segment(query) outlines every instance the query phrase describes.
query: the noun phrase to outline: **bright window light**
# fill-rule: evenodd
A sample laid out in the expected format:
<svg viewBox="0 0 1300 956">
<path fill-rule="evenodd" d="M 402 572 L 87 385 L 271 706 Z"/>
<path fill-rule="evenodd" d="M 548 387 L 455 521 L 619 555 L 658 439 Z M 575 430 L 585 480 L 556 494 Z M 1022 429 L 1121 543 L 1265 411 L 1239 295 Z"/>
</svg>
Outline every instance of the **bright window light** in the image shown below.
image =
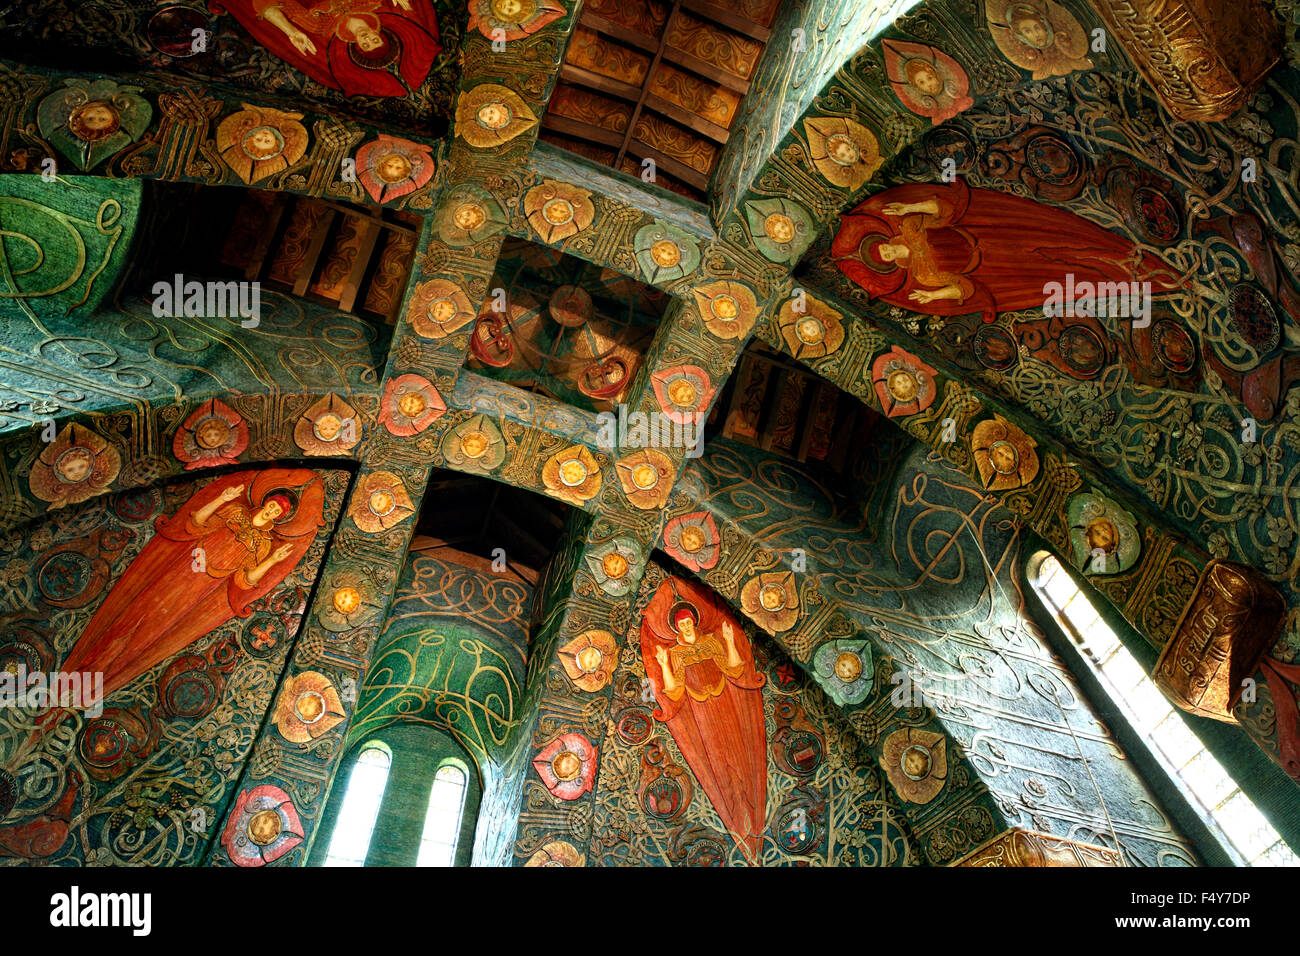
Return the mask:
<svg viewBox="0 0 1300 956">
<path fill-rule="evenodd" d="M 351 772 L 342 806 L 339 813 L 324 866 L 363 866 L 366 858 L 391 767 L 391 756 L 386 749 L 378 745 L 368 745 L 360 754 Z"/>
<path fill-rule="evenodd" d="M 421 867 L 448 867 L 453 866 L 467 788 L 467 775 L 462 768 L 452 763 L 446 763 L 437 771 L 431 791 L 417 864 Z"/>
<path fill-rule="evenodd" d="M 1164 697 L 1124 645 L 1108 627 L 1055 556 L 1047 555 L 1041 561 L 1031 581 L 1064 630 L 1092 667 L 1103 687 L 1146 742 L 1152 753 L 1237 862 L 1255 866 L 1298 866 L 1300 860 L 1189 727 L 1178 710 Z"/>
</svg>

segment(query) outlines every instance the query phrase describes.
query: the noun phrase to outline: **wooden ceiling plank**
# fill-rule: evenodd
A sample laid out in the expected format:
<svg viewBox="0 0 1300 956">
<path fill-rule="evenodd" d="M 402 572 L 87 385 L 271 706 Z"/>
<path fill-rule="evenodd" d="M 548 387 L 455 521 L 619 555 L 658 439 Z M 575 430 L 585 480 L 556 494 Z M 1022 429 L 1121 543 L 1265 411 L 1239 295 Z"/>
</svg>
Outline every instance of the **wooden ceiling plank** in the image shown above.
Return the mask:
<svg viewBox="0 0 1300 956">
<path fill-rule="evenodd" d="M 379 239 L 383 231 L 378 221 L 370 218 L 363 221 L 359 246 L 349 275 L 342 289 L 338 304 L 340 311 L 352 312 Z"/>
<path fill-rule="evenodd" d="M 579 23 L 597 32 L 651 54 L 655 53 L 658 45 L 655 39 L 644 35 L 623 25 L 596 14 L 583 10 L 579 18 Z"/>
<path fill-rule="evenodd" d="M 646 98 L 646 107 L 660 113 L 689 128 L 695 132 L 720 144 L 725 144 L 729 136 L 729 130 L 705 119 L 660 96 L 652 93 Z"/>
<path fill-rule="evenodd" d="M 612 147 L 616 150 L 622 147 L 625 135 L 597 126 L 568 118 L 549 112 L 543 119 L 542 128 L 574 138 L 587 140 L 598 144 Z"/>
<path fill-rule="evenodd" d="M 560 78 L 561 82 L 594 90 L 598 92 L 635 103 L 640 98 L 641 88 L 580 67 L 566 64 L 561 67 Z"/>
<path fill-rule="evenodd" d="M 705 0 L 682 0 L 682 7 L 691 13 L 711 20 L 734 31 L 764 43 L 769 40 L 771 33 L 769 29 L 743 15 L 735 13 Z"/>
<path fill-rule="evenodd" d="M 671 46 L 666 46 L 662 57 L 675 64 L 686 68 L 716 83 L 742 95 L 748 91 L 750 85 L 749 81 L 719 68 L 699 58 Z"/>
<path fill-rule="evenodd" d="M 680 180 L 702 191 L 706 191 L 708 187 L 709 175 L 701 172 L 659 151 L 639 140 L 633 140 L 630 144 L 631 151 L 642 158 L 652 158 L 657 166 L 676 179 Z"/>
<path fill-rule="evenodd" d="M 628 125 L 626 136 L 613 165 L 615 169 L 619 168 L 630 144 L 647 96 L 649 92 L 649 84 L 663 57 L 667 39 L 677 19 L 680 9 L 680 0 L 675 0 L 660 37 L 654 55 L 641 88 L 639 97 Z"/>
</svg>

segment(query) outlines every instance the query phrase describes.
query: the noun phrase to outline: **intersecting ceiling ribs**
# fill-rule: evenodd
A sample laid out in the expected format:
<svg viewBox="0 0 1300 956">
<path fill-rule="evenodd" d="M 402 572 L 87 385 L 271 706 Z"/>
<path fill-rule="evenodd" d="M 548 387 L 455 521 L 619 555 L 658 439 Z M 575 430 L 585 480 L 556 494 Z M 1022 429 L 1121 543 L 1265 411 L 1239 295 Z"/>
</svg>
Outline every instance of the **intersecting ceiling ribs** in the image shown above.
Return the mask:
<svg viewBox="0 0 1300 956">
<path fill-rule="evenodd" d="M 584 6 L 543 123 L 542 139 L 622 171 L 640 176 L 647 158 L 655 161 L 655 184 L 693 198 L 702 199 L 768 39 L 780 0 L 737 0 L 724 6 L 701 0 L 596 0 Z"/>
</svg>

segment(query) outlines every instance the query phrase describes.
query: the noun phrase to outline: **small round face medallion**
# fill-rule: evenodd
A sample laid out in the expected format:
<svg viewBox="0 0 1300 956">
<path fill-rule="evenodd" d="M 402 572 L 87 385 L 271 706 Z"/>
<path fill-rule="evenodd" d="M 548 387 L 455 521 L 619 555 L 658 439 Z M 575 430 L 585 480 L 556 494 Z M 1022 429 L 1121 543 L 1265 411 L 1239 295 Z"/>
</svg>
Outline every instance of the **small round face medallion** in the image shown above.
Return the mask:
<svg viewBox="0 0 1300 956">
<path fill-rule="evenodd" d="M 845 134 L 835 134 L 828 138 L 826 146 L 829 158 L 838 165 L 848 167 L 859 161 L 862 152 L 855 141 Z"/>
<path fill-rule="evenodd" d="M 203 419 L 193 430 L 194 441 L 202 448 L 208 450 L 219 448 L 226 444 L 231 436 L 231 426 L 223 419 L 215 416 Z"/>
<path fill-rule="evenodd" d="M 704 547 L 706 540 L 703 530 L 693 525 L 688 525 L 682 529 L 679 535 L 678 542 L 681 548 L 688 553 L 696 553 Z"/>
<path fill-rule="evenodd" d="M 274 842 L 281 834 L 283 826 L 279 813 L 274 809 L 264 809 L 252 815 L 249 819 L 247 825 L 247 831 L 250 841 L 259 846 L 265 846 Z"/>
<path fill-rule="evenodd" d="M 840 653 L 834 661 L 834 672 L 837 678 L 845 683 L 851 683 L 857 680 L 862 672 L 862 660 L 857 654 L 845 651 Z"/>
<path fill-rule="evenodd" d="M 672 381 L 667 390 L 668 396 L 675 405 L 688 407 L 694 405 L 698 397 L 697 389 L 689 380 L 682 378 Z"/>
<path fill-rule="evenodd" d="M 582 768 L 580 759 L 577 754 L 570 751 L 561 751 L 552 759 L 552 769 L 558 779 L 564 781 L 575 779 L 580 773 Z"/>
<path fill-rule="evenodd" d="M 487 221 L 487 214 L 482 204 L 475 202 L 465 202 L 458 205 L 454 210 L 452 216 L 454 225 L 460 229 L 467 231 L 472 231 L 482 226 Z"/>
<path fill-rule="evenodd" d="M 488 437 L 482 431 L 470 431 L 462 436 L 460 440 L 461 450 L 466 457 L 473 459 L 477 459 L 483 456 L 488 451 L 490 444 Z"/>
<path fill-rule="evenodd" d="M 654 487 L 658 482 L 658 472 L 654 467 L 646 463 L 643 463 L 636 466 L 632 472 L 632 477 L 633 483 L 638 489 L 646 490 Z"/>
<path fill-rule="evenodd" d="M 681 251 L 677 245 L 669 240 L 658 240 L 651 246 L 650 255 L 655 264 L 664 268 L 676 267 L 681 261 Z"/>
<path fill-rule="evenodd" d="M 315 691 L 309 691 L 302 694 L 295 700 L 294 707 L 295 713 L 299 719 L 308 724 L 316 723 L 325 713 L 326 703 L 323 695 Z"/>
<path fill-rule="evenodd" d="M 580 484 L 588 477 L 588 468 L 580 459 L 575 458 L 562 461 L 559 466 L 559 473 L 561 481 L 567 486 L 572 487 Z"/>
<path fill-rule="evenodd" d="M 611 552 L 602 558 L 602 569 L 606 576 L 613 579 L 618 579 L 624 577 L 628 570 L 628 563 L 625 557 L 617 552 Z"/>
<path fill-rule="evenodd" d="M 901 768 L 906 776 L 913 780 L 919 780 L 924 778 L 929 774 L 932 763 L 932 758 L 929 750 L 921 746 L 913 744 L 905 749 L 901 757 Z"/>
<path fill-rule="evenodd" d="M 584 673 L 594 673 L 601 666 L 604 656 L 600 649 L 589 645 L 580 651 L 575 658 L 578 667 Z"/>
<path fill-rule="evenodd" d="M 425 411 L 428 405 L 427 400 L 423 394 L 417 391 L 410 391 L 402 394 L 397 401 L 398 410 L 405 416 L 409 418 L 417 417 Z"/>
<path fill-rule="evenodd" d="M 54 471 L 60 480 L 68 484 L 78 484 L 88 479 L 94 470 L 95 456 L 91 449 L 80 446 L 74 446 L 61 453 L 55 462 Z"/>
<path fill-rule="evenodd" d="M 499 130 L 508 126 L 511 120 L 511 112 L 508 106 L 499 102 L 491 102 L 480 107 L 476 115 L 478 123 L 485 128 L 491 130 Z"/>
<path fill-rule="evenodd" d="M 355 588 L 348 585 L 337 590 L 334 594 L 332 603 L 335 609 L 342 614 L 350 614 L 359 608 L 361 601 L 360 592 Z"/>
<path fill-rule="evenodd" d="M 794 237 L 796 231 L 794 222 L 789 216 L 779 213 L 773 213 L 764 220 L 765 234 L 775 242 L 782 243 L 790 242 Z"/>
<path fill-rule="evenodd" d="M 1003 475 L 1012 475 L 1017 472 L 1019 464 L 1019 455 L 1015 446 L 1006 441 L 996 441 L 989 447 L 988 452 L 990 462 L 997 473 Z"/>
<path fill-rule="evenodd" d="M 785 595 L 783 589 L 776 585 L 769 584 L 760 589 L 759 600 L 763 608 L 769 611 L 775 611 L 784 607 L 785 601 Z"/>
<path fill-rule="evenodd" d="M 335 440 L 343 429 L 343 421 L 339 416 L 333 413 L 326 413 L 319 416 L 313 424 L 313 432 L 318 439 L 327 442 Z"/>
</svg>

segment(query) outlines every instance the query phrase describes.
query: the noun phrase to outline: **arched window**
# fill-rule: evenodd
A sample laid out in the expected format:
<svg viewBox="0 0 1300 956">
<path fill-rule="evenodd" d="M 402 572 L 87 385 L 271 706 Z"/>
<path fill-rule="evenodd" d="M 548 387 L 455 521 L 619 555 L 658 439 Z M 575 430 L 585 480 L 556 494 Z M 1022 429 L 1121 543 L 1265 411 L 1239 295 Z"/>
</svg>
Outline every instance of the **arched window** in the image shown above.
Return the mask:
<svg viewBox="0 0 1300 956">
<path fill-rule="evenodd" d="M 391 767 L 392 758 L 388 748 L 374 741 L 362 749 L 351 772 L 342 806 L 339 812 L 324 866 L 364 866 Z"/>
<path fill-rule="evenodd" d="M 434 778 L 425 819 L 417 866 L 453 866 L 467 789 L 468 779 L 466 768 L 457 761 L 447 760 L 440 766 Z"/>
<path fill-rule="evenodd" d="M 1056 557 L 1042 551 L 1030 561 L 1030 579 L 1036 591 L 1126 719 L 1145 741 L 1152 755 L 1233 857 L 1248 865 L 1300 866 L 1300 860 L 1217 760 L 1192 731 L 1180 713 L 1157 688 L 1143 668 L 1104 621 Z"/>
</svg>

